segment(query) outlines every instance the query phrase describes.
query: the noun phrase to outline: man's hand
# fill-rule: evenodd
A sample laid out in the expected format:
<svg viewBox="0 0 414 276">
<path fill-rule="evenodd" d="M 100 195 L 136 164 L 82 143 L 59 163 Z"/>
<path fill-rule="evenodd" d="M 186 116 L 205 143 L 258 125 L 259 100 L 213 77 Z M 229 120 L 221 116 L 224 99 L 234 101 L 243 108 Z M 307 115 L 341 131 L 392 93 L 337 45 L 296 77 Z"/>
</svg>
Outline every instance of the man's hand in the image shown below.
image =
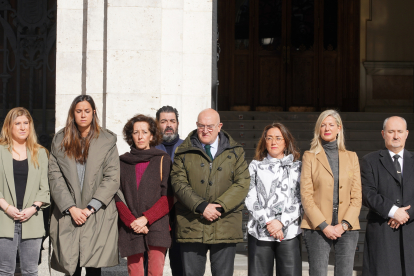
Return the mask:
<svg viewBox="0 0 414 276">
<path fill-rule="evenodd" d="M 270 235 L 274 236 L 277 232 L 281 230 L 283 226 L 281 222 L 279 220 L 275 219 L 272 220 L 268 222 L 266 227 Z M 283 237 L 283 234 L 282 235 Z"/>
<path fill-rule="evenodd" d="M 328 225 L 323 231 L 326 237 L 332 240 L 336 240 L 336 239 L 341 237 L 341 233 L 338 233 L 334 226 L 330 225 Z"/>
<path fill-rule="evenodd" d="M 75 222 L 77 225 L 81 225 L 85 223 L 87 218 L 85 214 L 84 214 L 82 209 L 77 208 L 77 207 L 74 206 L 70 208 L 69 211 L 72 218 Z"/>
<path fill-rule="evenodd" d="M 391 228 L 396 229 L 398 229 L 401 224 L 399 224 L 397 220 L 391 218 L 388 222 L 388 224 Z"/>
<path fill-rule="evenodd" d="M 144 216 L 142 216 L 138 218 L 131 223 L 131 228 L 137 233 L 141 233 L 142 229 L 142 228 L 146 227 L 146 226 L 148 222 L 147 218 Z"/>
<path fill-rule="evenodd" d="M 218 204 L 215 204 L 212 203 L 208 204 L 203 213 L 203 217 L 209 221 L 211 221 L 211 222 L 215 220 L 219 217 L 221 216 L 221 213 L 215 209 L 217 208 L 221 208 L 222 206 Z"/>
<path fill-rule="evenodd" d="M 394 215 L 394 219 L 401 225 L 406 223 L 410 217 L 406 210 L 410 209 L 410 204 L 409 206 L 403 207 L 397 209 Z"/>
</svg>

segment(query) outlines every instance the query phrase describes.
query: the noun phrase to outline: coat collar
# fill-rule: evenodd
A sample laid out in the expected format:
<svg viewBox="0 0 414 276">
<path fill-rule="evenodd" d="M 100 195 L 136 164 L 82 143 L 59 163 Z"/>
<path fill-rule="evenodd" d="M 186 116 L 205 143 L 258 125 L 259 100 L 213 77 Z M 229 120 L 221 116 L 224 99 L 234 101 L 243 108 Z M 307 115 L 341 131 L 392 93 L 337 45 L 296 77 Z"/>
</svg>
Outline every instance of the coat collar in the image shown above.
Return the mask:
<svg viewBox="0 0 414 276">
<path fill-rule="evenodd" d="M 323 150 L 317 154 L 316 157 L 316 158 L 322 165 L 331 175 L 333 178 L 333 173 L 329 164 L 326 154 L 324 150 Z M 346 172 L 346 166 L 348 163 L 346 151 L 338 150 L 339 164 L 339 173 L 341 176 L 341 172 L 344 173 Z M 339 178 L 341 178 L 340 175 Z"/>
<path fill-rule="evenodd" d="M 316 158 L 322 165 L 331 175 L 333 178 L 333 174 L 328 161 L 325 151 L 322 149 L 316 156 Z"/>
<path fill-rule="evenodd" d="M 2 162 L 6 177 L 8 187 L 12 196 L 13 204 L 15 207 L 17 203 L 14 177 L 13 162 L 13 157 L 11 152 L 7 148 L 7 146 L 2 146 L 1 149 Z M 25 194 L 23 202 L 23 208 L 27 208 L 28 200 L 33 189 L 32 181 L 28 181 L 34 178 L 37 170 L 32 163 L 31 152 L 27 149 L 28 173 Z"/>
<path fill-rule="evenodd" d="M 384 149 L 379 152 L 380 157 L 380 161 L 384 167 L 393 177 L 401 186 L 401 183 L 398 176 L 392 160 L 390 155 L 388 151 L 388 149 Z M 404 165 L 408 165 L 410 163 L 406 164 L 405 161 L 406 161 L 405 158 L 408 157 L 407 159 L 412 159 L 406 155 L 407 151 L 405 149 L 404 154 Z M 408 171 L 410 170 L 405 170 Z"/>
</svg>

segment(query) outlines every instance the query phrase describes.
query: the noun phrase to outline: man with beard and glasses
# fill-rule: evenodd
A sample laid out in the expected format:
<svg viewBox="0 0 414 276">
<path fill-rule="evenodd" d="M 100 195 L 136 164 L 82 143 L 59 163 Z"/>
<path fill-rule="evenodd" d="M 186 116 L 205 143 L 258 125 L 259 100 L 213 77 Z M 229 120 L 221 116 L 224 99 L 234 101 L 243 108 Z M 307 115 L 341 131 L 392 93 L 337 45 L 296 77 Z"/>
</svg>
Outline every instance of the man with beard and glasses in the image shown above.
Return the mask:
<svg viewBox="0 0 414 276">
<path fill-rule="evenodd" d="M 179 146 L 183 143 L 183 140 L 179 138 L 178 129 L 179 123 L 178 119 L 179 115 L 177 109 L 167 105 L 159 109 L 156 113 L 156 118 L 159 123 L 163 137 L 162 138 L 162 143 L 156 146 L 156 148 L 167 152 L 173 162 L 174 159 L 174 155 L 177 148 Z M 169 251 L 169 255 L 171 271 L 173 276 L 183 276 L 183 271 L 180 250 L 180 244 L 176 242 L 175 233 L 175 208 L 173 207 L 170 213 L 172 234 L 172 245 Z"/>
</svg>

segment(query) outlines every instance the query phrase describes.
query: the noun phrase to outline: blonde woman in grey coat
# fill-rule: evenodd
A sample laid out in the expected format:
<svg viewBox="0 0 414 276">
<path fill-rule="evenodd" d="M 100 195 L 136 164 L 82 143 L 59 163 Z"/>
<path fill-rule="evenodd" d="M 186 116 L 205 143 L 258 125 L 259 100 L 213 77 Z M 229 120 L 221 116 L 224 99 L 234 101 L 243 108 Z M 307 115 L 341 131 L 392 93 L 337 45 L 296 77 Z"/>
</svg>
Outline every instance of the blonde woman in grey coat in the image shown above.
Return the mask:
<svg viewBox="0 0 414 276">
<path fill-rule="evenodd" d="M 52 198 L 54 203 L 50 228 L 50 236 L 53 248 L 51 264 L 52 268 L 69 275 L 81 276 L 81 267 L 86 267 L 86 276 L 101 275 L 101 268 L 118 265 L 118 228 L 117 224 L 118 216 L 114 196 L 119 188 L 120 179 L 119 170 L 119 159 L 116 144 L 116 134 L 99 127 L 93 100 L 89 95 L 82 95 L 75 98 L 70 108 L 65 128 L 57 133 L 53 139 L 49 164 L 49 179 Z"/>
</svg>

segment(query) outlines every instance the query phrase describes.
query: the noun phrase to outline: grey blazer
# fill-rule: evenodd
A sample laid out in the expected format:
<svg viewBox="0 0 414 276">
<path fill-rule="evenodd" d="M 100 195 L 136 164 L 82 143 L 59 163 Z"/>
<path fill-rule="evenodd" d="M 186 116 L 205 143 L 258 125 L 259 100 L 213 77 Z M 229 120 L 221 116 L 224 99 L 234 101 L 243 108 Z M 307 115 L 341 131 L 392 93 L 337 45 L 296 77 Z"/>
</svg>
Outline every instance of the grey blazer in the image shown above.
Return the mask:
<svg viewBox="0 0 414 276">
<path fill-rule="evenodd" d="M 33 215 L 30 219 L 22 223 L 22 239 L 40 238 L 45 235 L 45 231 L 43 217 L 43 209 L 50 205 L 50 194 L 48 180 L 48 157 L 45 149 L 41 148 L 38 153 L 38 159 L 39 165 L 35 168 L 31 160 L 31 155 L 28 149 L 27 151 L 28 161 L 28 169 L 29 167 L 26 189 L 23 204 L 23 209 L 30 207 L 35 201 L 43 202 L 41 210 Z M 17 203 L 16 198 L 14 178 L 13 167 L 13 160 L 12 153 L 6 148 L 8 147 L 0 144 L 0 198 L 4 198 L 9 205 L 16 206 Z M 13 219 L 8 216 L 5 212 L 0 212 L 0 238 L 14 238 L 14 229 L 15 223 Z"/>
</svg>

